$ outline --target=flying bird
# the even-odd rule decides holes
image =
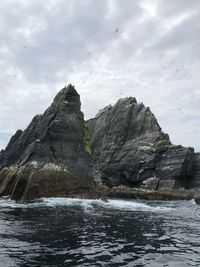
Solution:
[[[182,109],[180,108],[178,108],[176,109],[182,113]]]
[[[115,31],[116,34],[119,30],[119,29],[118,27]]]
[[[183,112],[181,108],[176,108],[172,110],[175,110],[183,114]]]

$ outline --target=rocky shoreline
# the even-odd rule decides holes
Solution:
[[[67,196],[62,196],[65,197],[85,199],[102,199],[106,201],[106,200],[110,198],[123,199],[133,199],[156,200],[164,200],[168,201],[179,200],[195,200],[196,204],[200,204],[200,192],[192,189],[186,190],[188,189],[184,189],[174,190],[173,189],[167,190],[157,190],[159,191],[136,188],[132,188],[124,186],[120,186],[111,188],[104,185],[94,185],[86,191],[84,190],[74,191],[68,192]]]

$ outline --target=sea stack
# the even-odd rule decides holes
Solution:
[[[175,189],[182,187],[184,188],[188,186],[189,182],[193,175],[193,170],[194,152],[193,148],[187,148],[180,146],[172,145],[167,134],[163,133],[154,115],[148,107],[145,107],[143,103],[137,103],[136,99],[132,97],[121,99],[113,106],[109,106],[99,112],[95,118],[86,122],[90,131],[92,150],[92,156],[91,163],[92,175],[97,181],[101,181],[111,187],[122,185],[133,187],[137,187],[156,190],[164,188]]]
[[[9,195],[16,200],[29,200],[41,197],[63,197],[76,196],[80,197],[88,193],[88,196],[98,197],[97,191],[98,184],[106,190],[122,186],[144,190],[149,190],[166,192],[165,190],[190,189],[200,190],[200,158],[198,153],[194,153],[194,149],[172,144],[168,135],[163,132],[151,110],[142,103],[138,103],[134,97],[120,99],[115,105],[104,108],[93,118],[85,122],[81,108],[80,97],[73,85],[68,85],[58,93],[50,107],[41,115],[35,116],[29,126],[24,131],[18,130],[11,139],[5,150],[0,152],[0,196]]]
[[[88,176],[89,169],[90,151],[83,113],[80,110],[81,105],[80,100],[80,96],[72,85],[68,85],[58,93],[50,107],[45,111],[43,115],[39,115],[35,116],[30,124],[25,131],[17,131],[10,141],[5,150],[1,152],[0,159],[1,159],[0,166],[0,195],[11,195],[11,198],[18,200],[26,200],[46,196],[66,196],[68,192],[88,189],[91,185],[92,181]]]

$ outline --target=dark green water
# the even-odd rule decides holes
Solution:
[[[172,267],[200,266],[200,206],[196,205],[192,202],[183,201],[171,202],[137,201],[111,200],[107,203],[100,200],[87,200],[52,198],[46,198],[30,204],[18,204],[7,199],[0,198],[0,266],[4,267],[21,266],[25,267],[30,266],[124,266]]]

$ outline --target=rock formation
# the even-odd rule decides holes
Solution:
[[[167,134],[163,133],[154,115],[149,108],[144,106],[142,103],[138,104],[135,98],[129,97],[130,98],[120,99],[113,107],[109,106],[99,112],[95,118],[88,121],[87,122],[91,138],[92,154],[91,165],[92,171],[92,175],[96,180],[104,183],[111,187],[123,184],[129,186],[148,188],[156,190],[162,188],[173,188],[186,187],[193,174],[193,162],[194,152],[192,148],[185,148],[181,146],[172,145]]]
[[[0,159],[1,159],[0,166],[1,170],[0,175],[0,195],[11,194],[11,198],[20,199],[28,199],[43,196],[58,196],[65,195],[69,191],[88,188],[92,181],[88,177],[88,172],[90,155],[88,149],[86,130],[83,114],[80,110],[80,98],[73,86],[69,85],[61,90],[55,98],[51,106],[45,111],[43,115],[39,115],[35,116],[30,124],[25,131],[17,131],[10,141],[5,150],[1,152]]]
[[[194,158],[194,173],[192,178],[189,183],[189,188],[200,188],[200,153],[195,153]]]
[[[170,142],[168,134],[163,133],[153,113],[141,103],[137,103],[136,99],[132,97],[121,99],[113,106],[109,106],[101,110],[96,117],[85,122],[83,114],[80,110],[80,97],[73,86],[69,85],[61,90],[56,96],[51,106],[41,115],[35,116],[25,131],[18,130],[5,149],[0,152],[0,195],[8,195],[17,200],[27,200],[39,197],[50,196],[69,196],[93,190],[98,183],[111,187],[122,186],[146,189],[161,190],[200,187],[200,180],[199,173],[200,159],[199,154],[194,154],[194,149],[174,145]]]

